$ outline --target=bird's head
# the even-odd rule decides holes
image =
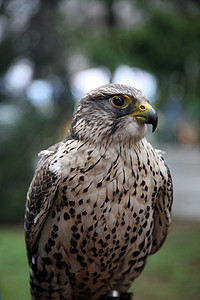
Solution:
[[[135,88],[129,86],[118,84],[108,84],[93,90],[85,95],[79,103],[74,113],[68,136],[82,140],[100,143],[121,142],[123,143],[128,142],[134,143],[143,138],[146,132],[146,124],[152,124],[154,132],[157,125],[157,114],[153,107],[152,107],[143,93]]]

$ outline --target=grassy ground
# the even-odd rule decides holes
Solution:
[[[200,274],[200,223],[196,223],[179,221],[174,221],[171,228],[170,233],[164,245],[161,250],[150,258],[144,271],[140,277],[135,281],[131,288],[135,295],[135,300],[185,300],[191,299],[195,300],[200,299],[200,286],[199,282]],[[30,300],[29,285],[29,278],[23,232],[23,229],[18,227],[6,227],[0,229],[0,287],[2,300]]]
[[[141,299],[144,300],[186,300],[190,299],[195,300],[200,299],[200,223],[196,223],[180,221],[174,221],[166,241],[161,249],[155,254],[149,258],[146,268],[139,278],[134,282],[131,288],[135,295],[137,300]]]
[[[30,300],[29,283],[29,272],[26,255],[24,236],[23,228],[15,227],[5,227],[0,229],[0,282],[1,300]]]

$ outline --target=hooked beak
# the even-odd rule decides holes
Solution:
[[[135,117],[138,121],[142,123],[151,124],[152,126],[152,132],[154,132],[157,126],[158,120],[157,114],[154,108],[147,102],[143,103],[141,103],[138,108],[138,110],[132,113],[131,116]]]

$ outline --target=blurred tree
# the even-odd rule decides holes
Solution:
[[[70,118],[73,108],[73,100],[71,96],[69,80],[72,74],[85,68],[101,65],[107,66],[113,73],[120,64],[125,64],[147,70],[155,76],[158,83],[157,104],[170,120],[175,120],[179,112],[186,119],[195,119],[200,122],[200,6],[199,0],[189,0],[185,1],[177,0],[156,1],[118,0],[61,0],[57,1],[37,0],[9,0],[0,2],[0,161],[1,165],[0,184],[0,221],[18,221],[23,219],[23,215],[26,191],[31,178],[36,158],[36,153],[60,139],[64,136],[66,122]],[[45,103],[41,98],[43,93],[42,84],[51,89]],[[33,88],[37,84],[37,96],[33,92]]]
[[[0,55],[1,59],[0,72],[0,116],[2,116],[0,123],[0,159],[1,165],[0,184],[1,188],[0,193],[0,221],[4,222],[19,221],[23,222],[24,207],[27,189],[31,179],[33,170],[35,166],[36,153],[58,140],[63,130],[63,126],[71,115],[73,108],[73,103],[68,83],[68,73],[65,65],[68,55],[66,44],[59,36],[59,25],[62,20],[58,12],[58,8],[60,1],[25,1],[9,0],[0,4]],[[28,90],[36,79],[41,79],[45,82],[49,83],[52,89],[51,109],[49,109],[49,103],[35,106],[35,102],[32,102]],[[26,80],[26,74],[17,73],[16,68],[17,64],[22,67],[22,61],[29,62],[29,66],[32,70],[33,75],[29,82],[25,85],[19,81],[22,75],[21,81]],[[44,93],[38,87],[37,94]]]
[[[196,101],[200,96],[200,3],[197,1],[184,1],[184,6],[182,1],[171,1],[143,1],[142,4],[138,1],[130,1],[143,19],[138,22],[135,26],[130,26],[127,31],[117,22],[120,12],[115,9],[116,15],[110,19],[116,19],[115,26],[110,26],[99,36],[94,33],[90,40],[90,47],[88,50],[91,56],[92,60],[98,64],[107,65],[111,70],[115,70],[119,63],[123,63],[148,70],[154,74],[158,80],[159,90],[158,104],[162,107],[166,104],[168,99],[182,102],[184,106],[185,111],[200,120],[200,101]],[[121,1],[112,1],[112,3],[118,3]],[[111,11],[109,6],[108,11]]]

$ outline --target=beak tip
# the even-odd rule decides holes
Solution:
[[[152,128],[152,133],[155,132],[155,128],[156,129],[154,125]]]
[[[156,132],[155,131],[157,127],[158,122],[158,118],[157,115],[155,115],[154,120],[152,122],[152,132]]]

